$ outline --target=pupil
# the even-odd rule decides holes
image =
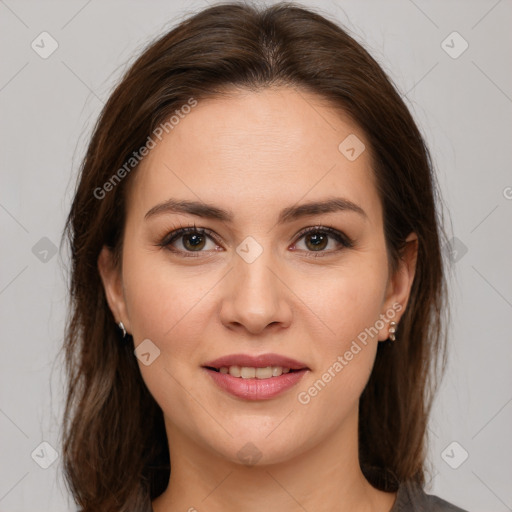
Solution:
[[[186,243],[185,244],[186,247],[189,246],[193,248],[197,248],[201,246],[201,244],[204,244],[204,240],[202,240],[202,235],[192,234],[191,235],[187,235],[185,238]]]
[[[309,239],[312,243],[314,248],[316,249],[321,248],[325,248],[327,237],[323,234],[312,234]]]

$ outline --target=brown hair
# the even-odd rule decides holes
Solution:
[[[68,383],[63,432],[63,457],[66,482],[82,511],[140,511],[165,490],[171,472],[163,414],[143,382],[131,343],[122,343],[104,293],[97,266],[98,255],[105,244],[120,254],[124,224],[126,187],[135,170],[109,188],[100,200],[95,193],[126,163],[157,126],[190,100],[213,97],[233,87],[251,89],[283,85],[312,92],[348,114],[363,130],[370,145],[377,188],[383,206],[384,228],[391,270],[395,270],[408,234],[414,231],[418,237],[417,267],[409,301],[397,331],[397,343],[379,343],[375,366],[360,401],[359,451],[362,470],[370,483],[383,490],[395,490],[397,482],[414,481],[424,485],[426,429],[440,363],[445,366],[445,343],[446,287],[441,253],[442,215],[436,208],[438,192],[429,155],[422,137],[404,102],[380,66],[354,39],[328,18],[294,4],[282,3],[264,9],[233,3],[210,7],[189,18],[151,44],[133,64],[109,98],[96,125],[84,159],[66,229],[71,249],[70,312],[64,345]]]

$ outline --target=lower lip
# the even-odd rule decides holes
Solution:
[[[291,388],[299,382],[308,370],[306,369],[287,373],[277,377],[273,377],[266,379],[251,378],[247,379],[236,377],[204,368],[219,387],[220,388],[237,397],[248,400],[264,400],[273,398]]]

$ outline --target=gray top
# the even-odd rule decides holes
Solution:
[[[468,512],[436,496],[427,494],[416,484],[408,482],[400,484],[395,503],[390,512]]]
[[[432,495],[426,494],[421,487],[413,483],[407,482],[400,485],[398,489],[396,500],[390,512],[468,512],[436,496]],[[154,512],[150,501],[148,508],[148,512]]]

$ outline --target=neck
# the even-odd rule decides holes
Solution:
[[[338,432],[326,437],[326,441],[302,451],[298,447],[296,456],[288,458],[284,461],[265,464],[246,465],[229,460],[203,447],[166,422],[167,433],[170,440],[171,476],[166,491],[153,502],[153,512],[174,512],[207,510],[211,512],[223,512],[242,509],[247,512],[289,512],[301,510],[320,512],[367,512],[390,512],[397,493],[386,493],[373,488],[364,477],[359,466],[357,443],[357,414]]]

